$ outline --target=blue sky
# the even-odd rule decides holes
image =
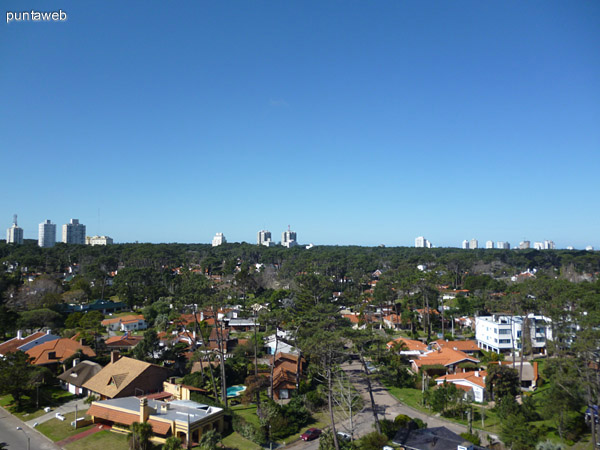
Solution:
[[[289,223],[302,244],[414,245],[414,238],[423,235],[438,246],[459,246],[462,239],[509,241],[553,239],[559,246],[600,246],[600,3],[596,1],[290,1],[56,1],[4,0],[3,12],[64,10],[69,19],[62,23],[15,22],[0,24],[0,142],[4,194],[0,199],[0,214],[7,228],[15,212],[27,238],[37,238],[37,224],[48,218],[60,225],[75,217],[88,226],[88,234],[107,234],[119,242],[209,242],[215,232],[223,232],[229,241],[255,242],[257,231],[266,227],[278,239]]]

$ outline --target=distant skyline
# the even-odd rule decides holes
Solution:
[[[277,237],[290,225],[301,244],[414,246],[415,237],[424,236],[437,247],[459,247],[464,239],[517,242],[553,240],[559,248],[600,248],[600,82],[600,2],[470,1],[451,2],[255,1],[146,1],[4,0],[4,11],[67,11],[68,21],[56,23],[14,22],[0,24],[0,84],[4,87],[0,107],[0,128],[4,192],[0,199],[0,224],[9,229],[15,212],[26,239],[37,239],[38,224],[48,219],[60,227],[74,217],[87,226],[87,235],[109,235],[117,242],[210,242],[219,231],[231,242],[255,243],[257,230],[268,229]]]

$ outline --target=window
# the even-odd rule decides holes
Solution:
[[[520,338],[522,334],[523,333],[519,330],[518,332],[517,330],[517,338]]]
[[[509,339],[500,339],[499,343],[502,344],[510,344],[511,342],[511,340]]]
[[[499,334],[504,334],[502,335],[510,334],[510,330],[506,329],[500,329],[499,332]]]

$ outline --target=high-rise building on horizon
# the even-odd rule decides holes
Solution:
[[[80,224],[78,219],[71,219],[69,224],[63,224],[62,231],[62,242],[68,244],[74,244],[85,245],[86,241],[86,225]]]
[[[502,241],[498,241],[497,244],[497,248],[500,249],[510,249],[510,243]]]
[[[56,242],[56,225],[51,222],[49,219],[44,222],[39,224],[38,243],[39,247],[45,248],[49,248],[54,246]]]
[[[526,240],[519,242],[519,249],[530,249],[531,245],[530,246],[530,241]]]
[[[478,247],[478,240],[474,238],[470,240],[469,245],[469,249],[477,249]]]
[[[462,244],[462,248],[465,249],[469,249],[469,241],[467,240],[463,240]]]
[[[415,248],[432,248],[432,243],[422,236],[415,238]]]
[[[297,236],[296,232],[290,230],[289,226],[288,225],[288,230],[283,232],[282,235],[281,245],[285,247],[290,248],[295,246],[298,245],[297,240]]]
[[[257,244],[269,247],[273,245],[273,243],[271,239],[271,232],[266,230],[262,230],[258,232],[257,237]]]
[[[223,233],[219,232],[218,232],[212,240],[212,246],[214,247],[227,243],[227,241]]]
[[[487,242],[486,240],[486,249],[494,249],[494,242],[492,240],[488,240]]]
[[[7,229],[7,234],[6,243],[8,244],[12,243],[13,244],[23,244],[23,228],[18,227],[17,220],[17,213],[13,217],[13,223],[11,227]]]
[[[544,249],[549,250],[553,250],[557,247],[555,247],[555,243],[551,240],[545,240],[544,243]]]

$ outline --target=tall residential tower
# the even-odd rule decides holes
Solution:
[[[69,244],[77,244],[84,245],[86,242],[86,225],[80,224],[78,219],[71,219],[69,224],[64,224],[62,228],[62,242]]]
[[[49,219],[44,222],[39,224],[38,245],[43,248],[49,248],[54,246],[56,242],[56,225],[52,223]]]
[[[17,217],[16,213],[13,217],[13,225],[7,229],[7,234],[6,243],[23,244],[23,229],[17,226]]]

